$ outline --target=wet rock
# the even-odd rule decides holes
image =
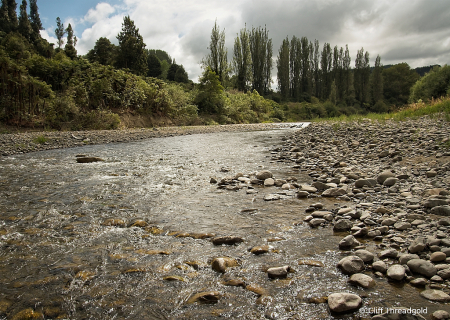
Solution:
[[[399,256],[399,263],[403,265],[407,264],[407,262],[413,259],[419,259],[419,256],[415,254],[403,254]]]
[[[280,200],[281,198],[282,197],[278,194],[269,194],[264,197],[265,202],[266,201],[271,201]]]
[[[388,268],[387,273],[387,277],[393,280],[400,281],[404,279],[405,277],[406,272],[405,268],[401,265],[396,264],[398,265],[393,265]]]
[[[390,171],[383,171],[382,173],[377,176],[377,181],[379,184],[383,184],[387,178],[395,177],[395,174]]]
[[[286,278],[287,276],[287,275],[291,269],[289,266],[281,266],[283,267],[278,267],[270,268],[267,270],[268,276],[269,278],[274,279],[279,279]]]
[[[307,198],[309,194],[309,192],[305,191],[298,191],[297,194],[297,198],[301,199],[303,198]]]
[[[441,252],[435,252],[431,254],[430,259],[431,262],[438,262],[445,261],[447,257],[447,255],[445,253]]]
[[[128,226],[131,227],[138,227],[143,228],[147,227],[148,223],[146,221],[139,219],[132,221],[132,223]]]
[[[353,274],[348,281],[351,284],[365,288],[370,288],[375,286],[376,284],[374,280],[369,276],[364,274],[358,273],[354,274]]]
[[[245,289],[254,293],[258,295],[259,296],[266,296],[268,294],[267,290],[258,285],[254,284],[250,284],[246,286]]]
[[[366,250],[362,249],[355,251],[354,254],[355,255],[361,258],[364,262],[365,263],[371,263],[374,259],[375,255],[372,253]]]
[[[246,286],[244,281],[240,279],[230,279],[222,283],[227,286],[232,286],[245,288]]]
[[[315,228],[325,223],[326,221],[325,219],[319,218],[316,218],[312,219],[308,222],[311,227],[314,228]]]
[[[264,181],[264,186],[267,187],[271,187],[275,185],[275,183],[274,179],[270,178],[266,179]]]
[[[380,252],[378,255],[380,259],[390,258],[392,259],[396,259],[398,255],[398,251],[394,249],[390,248],[392,249],[387,249]]]
[[[430,289],[432,290],[425,290],[420,293],[421,296],[429,300],[437,302],[450,302],[450,296],[444,292],[440,290],[436,290]]]
[[[336,232],[341,232],[350,230],[352,228],[353,224],[349,219],[340,219],[334,224],[333,229]]]
[[[425,248],[426,247],[425,240],[423,237],[419,237],[415,239],[408,248],[408,251],[413,254],[416,253],[422,252]]]
[[[422,278],[417,278],[415,279],[414,279],[409,282],[412,286],[419,287],[425,287],[428,282],[426,279]]]
[[[385,273],[387,270],[387,266],[385,262],[380,260],[375,262],[372,265],[373,270],[383,273]]]
[[[328,296],[328,306],[332,312],[340,313],[359,309],[362,304],[362,299],[357,295],[349,293],[333,293]]]
[[[349,235],[345,237],[339,242],[339,249],[343,249],[342,250],[354,248],[362,244],[352,235]]]
[[[76,159],[77,163],[88,163],[104,161],[106,161],[101,158],[97,157],[77,157]]]
[[[256,246],[252,248],[251,248],[250,252],[253,254],[257,255],[264,254],[269,252],[269,246],[267,245],[263,246]]]
[[[324,197],[337,197],[342,196],[347,194],[347,191],[342,188],[331,188],[326,190],[322,193],[323,198]]]
[[[234,236],[223,236],[219,237],[216,237],[212,239],[212,243],[215,245],[224,245],[222,244],[229,245],[233,245],[238,244],[244,241],[244,239],[240,237]]]
[[[102,224],[104,226],[124,227],[126,226],[126,224],[124,220],[117,218],[110,218],[105,220],[104,220]]]
[[[429,278],[433,277],[437,272],[437,270],[435,266],[430,262],[425,260],[419,259],[413,259],[409,261],[408,260],[407,265],[411,271],[425,276]]]
[[[357,256],[347,256],[339,261],[337,265],[338,268],[345,274],[351,274],[358,273],[364,270],[364,261],[360,258]]]
[[[441,206],[436,206],[431,209],[431,213],[436,215],[445,216],[450,216],[450,206],[448,205],[443,205]]]
[[[393,186],[397,183],[399,179],[394,177],[389,177],[391,178],[387,178],[383,183],[384,186],[389,186],[387,187]]]
[[[25,309],[17,313],[12,317],[9,319],[14,320],[29,320],[40,319],[44,319],[44,315],[42,313],[32,310],[34,309],[29,308],[27,309]]]
[[[195,294],[187,301],[188,304],[192,304],[198,302],[198,303],[207,304],[211,304],[216,303],[219,301],[221,297],[221,293],[217,291],[209,291],[207,292],[203,292]]]
[[[228,268],[238,266],[239,264],[237,261],[237,260],[227,257],[214,258],[211,264],[213,270],[220,273],[225,273],[227,269]]]
[[[319,267],[324,267],[324,265],[321,261],[311,260],[302,260],[297,263],[300,265],[305,265]]]
[[[263,180],[265,180],[269,178],[272,178],[273,176],[273,175],[270,171],[266,170],[262,170],[264,171],[257,172],[255,176],[256,176],[257,179],[265,181]]]
[[[446,279],[450,279],[450,266],[449,268],[441,270],[438,271],[437,274],[439,276],[443,279],[448,280]]]
[[[450,319],[450,315],[447,311],[441,310],[437,310],[439,311],[435,311],[431,316],[431,319],[434,320],[445,320]]]
[[[183,277],[179,276],[165,276],[164,278],[163,276],[163,280],[168,281],[179,281],[184,282],[186,281]]]

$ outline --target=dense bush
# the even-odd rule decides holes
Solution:
[[[440,98],[450,94],[450,66],[446,65],[442,67],[435,67],[428,73],[414,84],[415,85],[411,88],[410,101],[411,103],[416,102],[420,100],[427,101],[434,99]]]

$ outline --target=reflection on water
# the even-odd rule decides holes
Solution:
[[[263,201],[264,194],[275,192],[273,188],[256,187],[257,194],[247,194],[245,189],[234,191],[221,190],[209,180],[239,173],[249,174],[262,169],[270,169],[277,178],[295,177],[301,182],[311,182],[305,172],[292,170],[286,164],[270,161],[270,149],[294,129],[285,129],[264,132],[222,133],[153,139],[134,143],[92,146],[19,155],[0,159],[0,272],[2,279],[0,289],[0,317],[10,317],[22,313],[42,313],[46,319],[62,318],[79,319],[206,319],[218,317],[253,319],[331,319],[326,303],[313,303],[333,292],[346,290],[363,296],[365,306],[376,307],[406,306],[415,308],[428,307],[429,313],[439,307],[419,298],[415,289],[407,285],[402,288],[393,286],[383,279],[378,280],[376,289],[364,290],[350,286],[334,265],[346,254],[335,250],[342,235],[334,235],[331,229],[311,229],[304,224],[294,225],[304,219],[306,207],[319,200],[329,209],[336,205],[334,201],[319,199],[298,200],[293,197],[271,202]],[[210,265],[212,258],[230,256],[240,264],[223,274],[213,271]],[[208,237],[212,234],[242,236],[246,241],[236,246],[214,246]],[[216,290],[221,298],[214,304],[186,303],[194,293]],[[270,267],[285,265],[295,269],[285,280],[269,280],[265,271]],[[78,164],[74,159],[78,153],[104,158],[104,162]],[[257,256],[249,252],[249,247],[269,245],[269,253]],[[306,259],[320,261],[325,267],[299,265],[298,261]],[[241,279],[249,287],[223,285],[229,279]]]

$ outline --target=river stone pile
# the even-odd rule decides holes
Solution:
[[[346,123],[314,123],[299,131],[281,147],[273,150],[274,160],[294,163],[293,168],[307,172],[311,178],[311,183],[300,185],[296,190],[299,199],[311,197],[334,197],[338,200],[345,200],[347,204],[330,210],[318,209],[312,206],[305,211],[311,214],[303,220],[312,227],[332,226],[335,232],[340,232],[346,235],[339,244],[339,249],[349,251],[350,255],[339,262],[338,267],[346,274],[357,274],[364,270],[372,270],[376,276],[385,276],[394,281],[407,281],[416,286],[426,286],[421,296],[432,301],[443,302],[450,301],[450,153],[448,147],[450,128],[444,120],[425,117],[417,120],[376,122],[369,120]],[[368,252],[368,257],[362,258],[364,251],[370,240],[374,241],[372,246],[376,248],[376,252]],[[364,245],[357,239],[364,239]]]

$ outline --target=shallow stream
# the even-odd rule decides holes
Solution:
[[[29,307],[49,319],[211,319],[219,317],[234,319],[319,319],[364,317],[363,312],[341,316],[330,315],[326,303],[314,303],[333,292],[350,291],[363,297],[365,307],[375,308],[398,306],[417,308],[426,307],[429,315],[440,306],[419,297],[416,289],[408,285],[395,286],[380,278],[375,289],[360,289],[347,284],[347,278],[336,267],[336,263],[347,253],[336,250],[342,235],[334,234],[331,228],[312,229],[301,222],[306,215],[305,208],[320,201],[327,210],[346,203],[321,199],[298,200],[288,192],[280,201],[263,201],[264,195],[277,191],[273,188],[255,187],[256,193],[247,195],[246,188],[236,191],[220,189],[210,182],[211,177],[218,179],[239,173],[248,174],[264,169],[270,169],[276,178],[296,177],[299,183],[308,183],[312,181],[305,171],[291,169],[289,165],[271,160],[271,149],[282,144],[282,139],[298,128],[285,128],[277,130],[235,133],[220,133],[151,139],[132,143],[99,145],[32,153],[0,158],[0,319],[10,319]],[[191,235],[209,234],[242,236],[246,241],[235,246],[214,246],[209,238],[195,239]],[[221,275],[210,268],[211,259],[223,256],[234,258],[241,264]],[[218,290],[221,298],[214,304],[186,303],[195,293]],[[289,264],[294,271],[284,280],[269,280],[265,269]],[[80,154],[98,156],[106,161],[86,164],[76,163],[76,156]],[[270,252],[262,255],[249,253],[249,247],[270,245]],[[230,279],[242,279],[249,287],[224,286],[224,282]],[[298,264],[305,259],[322,262],[324,267]],[[147,227],[129,227],[137,219],[145,220]]]

